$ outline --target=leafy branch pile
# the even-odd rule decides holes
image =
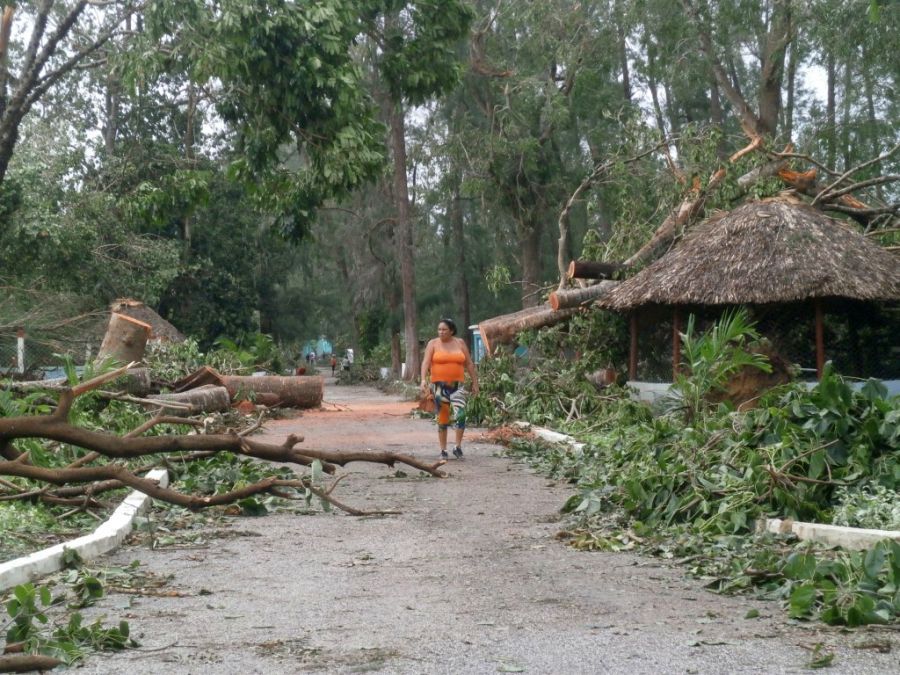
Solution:
[[[818,386],[792,385],[768,392],[753,411],[737,412],[727,403],[713,403],[731,373],[742,367],[766,367],[753,351],[755,334],[742,313],[725,317],[710,333],[698,337],[689,329],[684,339],[685,373],[674,383],[673,397],[656,411],[623,395],[586,397],[583,407],[595,410],[589,417],[567,421],[564,404],[534,400],[546,394],[536,383],[550,381],[565,368],[549,360],[543,371],[526,375],[530,388],[517,383],[507,363],[498,362],[482,378],[483,388],[494,387],[483,399],[501,402],[491,414],[556,410],[556,416],[534,419],[570,431],[587,445],[580,451],[519,440],[511,448],[540,470],[578,486],[564,508],[576,518],[570,533],[575,547],[613,549],[639,547],[656,554],[695,561],[693,572],[709,578],[711,587],[728,592],[755,587],[786,601],[793,617],[819,616],[824,622],[852,624],[894,622],[900,613],[900,546],[887,542],[866,553],[816,552],[806,544],[794,550],[777,537],[753,535],[755,521],[773,516],[829,522],[833,514],[858,514],[868,495],[882,495],[864,513],[868,526],[892,527],[893,505],[883,501],[896,494],[900,477],[900,397],[889,398],[882,384],[870,380],[857,390],[829,368]]]
[[[49,586],[38,586],[28,583],[16,586],[4,604],[8,618],[5,624],[5,648],[0,660],[0,668],[4,672],[15,672],[50,669],[61,664],[72,665],[82,660],[89,652],[117,650],[138,646],[130,636],[129,625],[125,620],[113,627],[105,627],[101,618],[86,625],[82,613],[65,611],[89,606],[104,595],[104,585],[95,574],[86,569],[73,569],[64,574],[62,592],[54,595]],[[71,563],[80,565],[77,559]]]

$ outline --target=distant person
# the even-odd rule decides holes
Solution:
[[[421,388],[424,395],[429,391],[427,380],[430,371],[431,378],[430,391],[434,398],[437,412],[438,435],[441,459],[447,459],[448,428],[452,425],[455,429],[455,446],[452,454],[458,459],[464,458],[461,446],[466,424],[466,404],[468,395],[464,387],[465,373],[468,372],[472,381],[472,393],[477,394],[479,390],[477,372],[465,341],[456,336],[457,329],[454,321],[448,318],[442,318],[437,325],[438,337],[429,341],[424,354],[421,370]]]
[[[331,356],[330,363],[332,376],[336,375],[335,374],[336,367],[338,362],[336,357],[333,353]]]

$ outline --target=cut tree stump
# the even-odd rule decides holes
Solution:
[[[478,328],[487,354],[491,354],[495,345],[511,343],[519,332],[554,325],[574,315],[578,309],[554,310],[546,305],[537,307],[527,308],[515,313],[498,316],[479,323]]]
[[[608,280],[583,288],[576,288],[552,292],[549,298],[549,305],[554,310],[558,310],[576,307],[589,303],[607,294],[621,282]]]
[[[112,358],[123,363],[140,362],[143,358],[147,342],[152,331],[151,325],[125,315],[113,312],[110,317],[110,321],[96,358],[96,362],[101,362],[107,358]]]
[[[245,398],[252,399],[257,395],[273,394],[277,396],[281,406],[299,408],[316,408],[320,406],[324,396],[324,379],[319,376],[221,376],[222,382],[227,389],[231,398],[236,399]]]

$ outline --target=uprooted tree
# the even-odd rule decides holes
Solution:
[[[304,477],[293,479],[270,477],[220,494],[210,495],[190,494],[166,487],[139,475],[157,466],[200,459],[227,451],[246,458],[304,466],[319,462],[325,474],[334,475],[339,467],[362,461],[388,465],[403,464],[436,477],[443,477],[442,461],[431,463],[393,452],[351,452],[297,447],[304,438],[292,434],[280,446],[255,440],[248,436],[258,425],[239,433],[210,434],[200,433],[177,435],[143,436],[150,429],[159,424],[186,424],[202,428],[203,421],[167,416],[160,413],[123,436],[79,427],[70,422],[70,412],[76,399],[123,375],[127,366],[60,391],[54,410],[48,414],[6,417],[0,418],[0,500],[37,500],[50,504],[87,508],[98,505],[97,495],[127,486],[162,501],[195,510],[235,502],[250,496],[264,493],[287,498],[296,498],[295,490],[307,491],[353,515],[367,515],[378,512],[360,510],[339,502],[331,493],[340,478],[325,488]],[[86,453],[65,467],[47,468],[32,462],[28,452],[16,449],[15,440],[37,438],[85,449]],[[42,487],[29,489],[1,477],[5,476],[22,478],[41,483]],[[132,464],[145,460],[137,468]]]

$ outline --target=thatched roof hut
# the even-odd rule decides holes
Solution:
[[[900,259],[844,224],[805,204],[783,200],[768,200],[744,204],[730,212],[715,216],[694,228],[677,247],[633,277],[622,283],[598,303],[601,307],[622,311],[649,304],[672,305],[726,305],[780,303],[832,297],[860,300],[900,300]]]
[[[629,371],[633,380],[637,367],[637,310],[667,307],[673,307],[673,368],[678,368],[682,307],[757,305],[812,302],[815,312],[816,365],[820,375],[824,366],[823,301],[827,299],[846,299],[856,301],[900,301],[900,259],[871,241],[854,229],[797,200],[773,199],[744,204],[727,213],[719,214],[696,226],[675,248],[633,277],[623,282],[596,304],[602,308],[632,312],[632,333]]]

